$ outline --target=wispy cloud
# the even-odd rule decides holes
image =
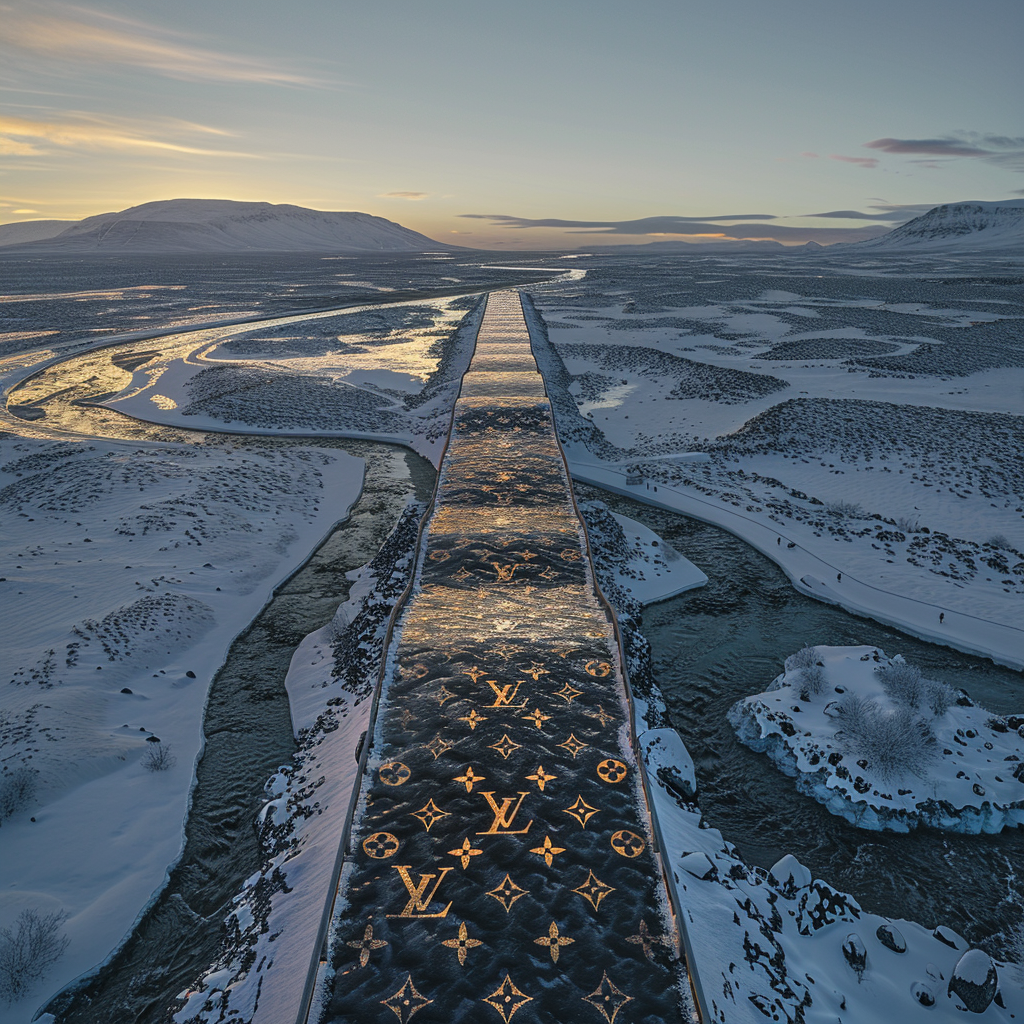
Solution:
[[[873,169],[877,167],[880,161],[876,158],[859,157],[836,154],[830,154],[828,158],[834,160],[853,164],[868,169]]]
[[[775,215],[759,214],[728,215],[709,217],[668,216],[650,217],[626,221],[599,221],[565,220],[553,218],[534,219],[498,214],[464,214],[460,217],[489,220],[492,224],[515,229],[542,228],[560,228],[582,233],[603,233],[640,235],[657,234],[673,234],[690,235],[717,234],[723,230],[722,225],[716,222],[763,220],[775,220]]]
[[[1018,137],[972,132],[957,132],[941,138],[920,139],[882,138],[865,143],[865,147],[891,154],[930,158],[913,162],[933,167],[941,166],[934,158],[956,159],[965,158],[979,159],[991,164],[1013,170],[1024,171],[1024,137]]]
[[[681,216],[658,216],[625,221],[590,221],[549,218],[534,219],[508,215],[462,214],[460,217],[485,220],[495,226],[519,230],[540,228],[561,229],[567,234],[643,236],[657,236],[674,235],[683,238],[714,238],[725,240],[769,239],[794,243],[816,240],[824,244],[842,241],[854,241],[875,236],[885,230],[881,227],[871,226],[856,228],[797,227],[773,223],[778,217],[769,214],[731,215],[712,218],[701,218]],[[742,223],[721,223],[743,219]],[[756,219],[762,223],[748,223]]]
[[[197,135],[223,136],[227,134],[216,129],[188,122],[147,119],[141,122],[82,114],[66,116],[64,120],[52,121],[15,117],[0,114],[0,154],[19,156],[36,156],[59,149],[113,150],[123,152],[153,151],[208,156],[254,157],[251,154],[197,145],[192,137]]]
[[[413,191],[393,191],[379,194],[378,198],[390,198],[414,201],[422,200],[428,197],[430,193]]]
[[[887,204],[883,203],[870,208],[876,212],[870,213],[848,210],[843,210],[806,214],[807,217],[834,219],[844,219],[887,222],[894,225],[905,222],[930,210],[936,204]]]
[[[291,86],[324,84],[304,74],[297,73],[272,61],[217,51],[202,46],[189,36],[157,26],[83,8],[64,5],[0,6],[0,42],[9,48],[56,60],[98,65],[116,65],[136,67],[177,79],[214,82],[259,83]]]

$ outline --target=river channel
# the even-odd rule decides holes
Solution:
[[[373,558],[409,499],[428,501],[434,481],[434,469],[418,456],[395,446],[356,441],[320,442],[366,460],[364,491],[347,519],[337,527],[301,568],[276,590],[272,600],[232,645],[226,661],[212,682],[204,719],[205,741],[185,831],[185,849],[166,886],[117,955],[89,983],[49,1007],[59,1021],[94,1024],[154,1024],[164,1021],[174,995],[189,986],[215,958],[231,902],[246,878],[261,867],[262,856],[253,825],[263,799],[263,783],[295,750],[284,681],[292,654],[304,636],[328,622],[349,591],[346,573]]]
[[[708,585],[650,607],[643,613],[643,632],[652,645],[655,675],[664,693],[674,723],[694,759],[705,821],[736,846],[747,862],[769,868],[785,853],[791,853],[822,879],[853,896],[866,910],[932,927],[943,923],[996,955],[1007,952],[1007,931],[1020,923],[1024,897],[1024,827],[995,835],[958,835],[922,827],[908,834],[859,830],[798,791],[793,781],[738,741],[725,715],[736,699],[764,690],[781,670],[785,657],[806,645],[874,645],[920,666],[927,676],[966,690],[976,702],[999,714],[1024,712],[1024,674],[933,644],[800,595],[776,565],[742,541],[717,527],[577,484],[579,497],[598,500],[655,530],[708,575]]]

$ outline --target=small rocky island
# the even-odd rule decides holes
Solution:
[[[785,671],[763,692],[741,699],[727,714],[741,741],[754,750],[766,753],[783,772],[796,778],[798,788],[850,822],[865,829],[906,831],[921,824],[964,833],[995,832],[1024,823],[1024,715],[999,716],[975,704],[965,692],[925,678],[917,667],[872,647],[807,647],[786,659]]]

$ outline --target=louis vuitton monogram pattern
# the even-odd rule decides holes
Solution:
[[[509,291],[490,295],[472,364],[463,381],[420,568],[419,584],[399,623],[395,676],[389,680],[362,786],[363,801],[342,880],[325,1022],[469,1022],[659,1024],[680,1020],[677,986],[681,972],[659,911],[665,902],[625,730],[627,713],[612,624],[597,597],[541,377],[536,369],[518,295]]]

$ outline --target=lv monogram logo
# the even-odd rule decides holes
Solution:
[[[400,914],[386,914],[387,918],[445,918],[453,902],[449,902],[442,912],[428,913],[428,909],[445,877],[454,868],[444,867],[439,869],[440,874],[428,873],[420,873],[420,882],[414,883],[409,872],[410,865],[393,865],[406,888],[410,898]],[[428,892],[428,887],[435,878],[437,879]]]
[[[495,799],[494,791],[480,793],[489,805],[494,816],[494,820],[486,831],[475,833],[479,835],[519,835],[526,834],[532,824],[532,819],[522,829],[513,829],[512,826],[523,802],[528,793],[523,791],[518,792],[518,801],[513,797],[502,797],[500,804]]]
[[[521,708],[525,707],[528,702],[525,698],[522,703],[513,705],[512,702],[515,698],[523,681],[518,681],[514,686],[510,683],[499,686],[495,680],[486,680],[495,694],[495,700],[491,707],[498,708],[500,707]]]

